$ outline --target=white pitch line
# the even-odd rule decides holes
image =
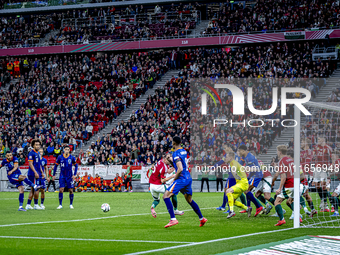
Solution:
[[[119,215],[104,217],[93,218],[83,219],[68,220],[54,221],[37,222],[21,223],[8,224],[4,225],[0,225],[0,227],[8,227],[15,226],[32,225],[45,224],[56,223],[62,223],[77,222],[88,221],[99,220],[115,218],[123,217],[138,216],[150,215],[150,213],[144,213],[140,214],[135,214]],[[214,209],[214,207],[210,207],[212,208],[201,208],[201,210]],[[156,214],[166,214],[169,212],[160,212]],[[192,211],[192,209],[187,209],[189,210],[182,210],[185,211]]]
[[[125,254],[128,255],[137,255],[151,253],[156,252],[160,252],[162,251],[175,249],[179,248],[183,248],[193,246],[210,243],[224,241],[234,239],[251,236],[265,234],[278,232],[295,229],[293,228],[288,228],[286,229],[282,229],[269,231],[254,233],[237,236],[224,238],[209,240],[200,242],[196,242],[188,244],[173,246],[157,249],[144,251],[133,253]]]
[[[169,241],[155,241],[149,240],[151,241],[145,240],[127,240],[107,239],[93,239],[73,238],[62,238],[42,237],[35,237],[15,236],[0,236],[0,238],[7,239],[30,239],[43,240],[52,240],[71,241],[87,241],[106,242],[126,242],[145,243],[178,243],[189,244],[194,242]]]

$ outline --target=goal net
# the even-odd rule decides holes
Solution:
[[[296,118],[300,119],[298,127],[295,132],[294,139],[294,147],[295,155],[300,155],[299,160],[295,159],[295,165],[299,162],[300,170],[300,178],[301,184],[295,183],[295,190],[300,189],[300,193],[303,193],[300,198],[300,213],[303,220],[300,227],[340,227],[340,217],[338,215],[340,188],[340,117],[340,103],[326,102],[309,102],[305,104],[312,115],[308,116],[297,114]],[[293,214],[298,217],[298,212]]]

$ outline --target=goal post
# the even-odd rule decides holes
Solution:
[[[294,162],[295,166],[294,179],[294,228],[303,227],[332,227],[340,228],[340,218],[334,214],[340,206],[338,197],[334,198],[335,194],[339,195],[340,187],[340,175],[339,171],[340,155],[340,103],[330,102],[309,102],[304,104],[312,114],[308,116],[301,115],[300,111],[295,105],[294,114],[295,123],[294,132]],[[300,183],[300,175],[301,171],[305,174],[305,179]],[[301,224],[299,222],[300,214],[303,220]]]

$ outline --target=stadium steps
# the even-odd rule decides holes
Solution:
[[[193,32],[186,37],[190,38],[194,38],[197,35],[201,34],[204,30],[205,31],[209,23],[209,20],[202,20],[199,25],[195,26],[197,27],[192,31]]]
[[[272,146],[268,149],[267,154],[262,154],[258,155],[258,158],[263,161],[264,164],[268,164],[270,163],[272,158],[277,156],[276,155],[276,147],[279,145],[284,144],[288,144],[290,140],[294,137],[294,129],[292,128],[287,128],[282,132],[281,137],[277,137],[273,142]],[[316,96],[316,98],[313,98],[312,101],[317,102],[323,102],[327,101],[328,96],[329,96],[334,88],[340,87],[340,68],[339,70],[335,70],[333,74],[328,79],[326,85],[321,88],[319,92]],[[301,125],[303,125],[305,121],[304,115],[302,113],[301,118]]]
[[[131,114],[136,112],[140,107],[142,105],[146,103],[149,95],[153,95],[155,93],[156,89],[161,88],[174,76],[178,76],[178,71],[176,70],[170,70],[155,83],[152,89],[149,89],[145,94],[140,97],[123,112],[119,115],[117,119],[114,120],[110,123],[107,124],[105,128],[101,130],[96,134],[92,136],[86,144],[82,147],[83,151],[86,151],[88,149],[92,142],[96,142],[98,136],[102,137],[102,136],[107,134],[111,134],[112,129],[116,126],[118,122],[125,121],[129,119]],[[79,155],[80,149],[82,149],[78,147],[73,153],[74,157],[75,156]]]

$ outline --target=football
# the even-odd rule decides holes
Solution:
[[[103,212],[107,212],[110,211],[110,205],[106,203],[105,203],[101,205],[101,209]]]

